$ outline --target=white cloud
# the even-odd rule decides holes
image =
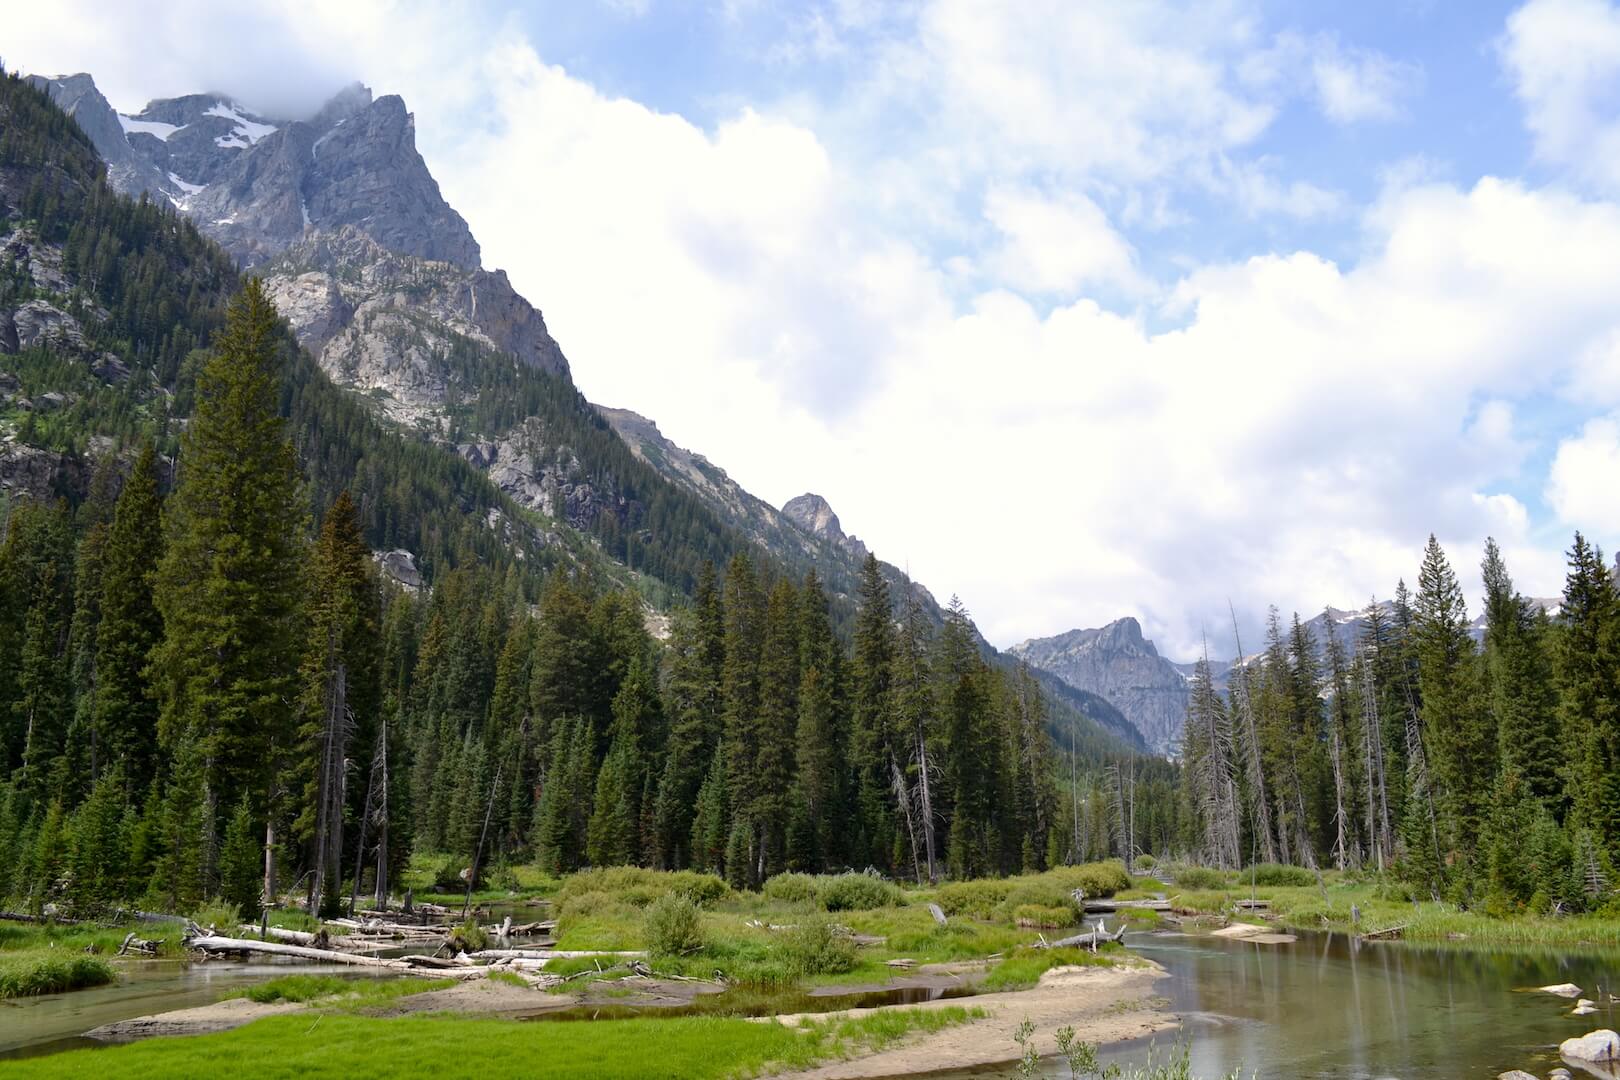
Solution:
[[[1307,96],[1328,119],[1341,124],[1373,120],[1390,120],[1400,115],[1401,100],[1414,94],[1422,84],[1423,70],[1416,64],[1395,59],[1374,50],[1344,45],[1336,35],[1325,33],[1309,35],[1285,30],[1266,48],[1245,56],[1239,66],[1240,77],[1249,86],[1271,88]]]
[[[1614,536],[1620,535],[1620,416],[1589,420],[1578,436],[1561,440],[1549,472],[1546,496],[1561,520],[1572,527]]]
[[[1147,285],[1138,272],[1132,247],[1110,224],[1106,214],[1092,200],[1077,192],[1050,196],[1028,189],[996,186],[985,196],[985,217],[1004,235],[1005,243],[989,257],[988,268],[995,279],[1034,293],[1060,293],[1072,295],[1086,284],[1124,292],[1141,292]]]
[[[1500,55],[1513,81],[1539,156],[1592,182],[1610,186],[1620,183],[1620,110],[1616,106],[1620,89],[1620,10],[1606,0],[1531,0],[1509,17],[1505,34],[1499,43]]]
[[[776,503],[809,488],[827,494],[847,525],[941,594],[960,592],[998,643],[1137,613],[1169,653],[1189,656],[1204,626],[1220,631],[1229,595],[1243,611],[1356,603],[1414,573],[1424,536],[1437,531],[1466,575],[1486,532],[1497,532],[1527,593],[1557,592],[1557,540],[1543,542],[1513,481],[1530,444],[1513,402],[1607,383],[1620,334],[1620,207],[1490,177],[1467,189],[1405,173],[1363,217],[1366,256],[1353,266],[1291,250],[1193,269],[1167,290],[1164,306],[1108,310],[1092,296],[1139,273],[1133,248],[1087,193],[1136,221],[1174,221],[1176,183],[1218,192],[1244,213],[1348,214],[1342,196],[1300,184],[1251,151],[1287,90],[1244,79],[1237,68],[1268,41],[1241,5],[998,5],[942,0],[923,6],[910,41],[882,40],[866,80],[835,104],[730,109],[711,127],[603,92],[548,60],[516,27],[482,15],[376,1],[333,8],[288,8],[316,71],[336,64],[408,100],[425,156],[486,252],[543,311],[592,399],[638,409]],[[148,58],[79,41],[58,27],[52,54],[136,88]],[[131,30],[88,4],[57,22]],[[184,70],[183,36],[163,71]]]

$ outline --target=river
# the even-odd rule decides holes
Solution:
[[[1190,1042],[1195,1075],[1210,1080],[1237,1068],[1266,1080],[1452,1080],[1493,1077],[1517,1067],[1543,1076],[1556,1062],[1558,1042],[1600,1027],[1620,1028],[1620,1010],[1610,1004],[1591,1017],[1570,1017],[1571,1001],[1528,990],[1542,985],[1573,982],[1599,1001],[1620,989],[1620,953],[1464,949],[1403,944],[1362,944],[1342,935],[1305,933],[1294,944],[1272,945],[1166,933],[1134,933],[1126,941],[1133,950],[1161,964],[1171,975],[1157,985],[1171,1010],[1184,1018],[1183,1038]],[[93,1027],[118,1019],[216,1001],[234,988],[293,970],[287,964],[153,961],[134,963],[113,986],[0,1004],[0,1056],[47,1052],[87,1042],[77,1036]],[[1142,1062],[1148,1047],[1127,1044],[1108,1050],[1104,1060]],[[1011,1074],[994,1071],[940,1073],[942,1078]],[[1161,1055],[1176,1037],[1159,1039]],[[1055,1062],[1049,1075],[1067,1075]]]

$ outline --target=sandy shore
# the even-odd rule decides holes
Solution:
[[[117,1021],[85,1032],[86,1037],[109,1041],[126,1041],[151,1037],[206,1034],[227,1031],[264,1017],[301,1010],[303,1005],[288,1002],[260,1003],[237,997],[207,1005]]]
[[[1161,1008],[1153,993],[1154,983],[1167,974],[1157,965],[1143,960],[1131,968],[1057,968],[1046,973],[1034,989],[884,1008],[934,1009],[957,1006],[982,1009],[990,1015],[872,1055],[788,1075],[801,1080],[852,1080],[1012,1062],[1018,1055],[1011,1031],[1026,1017],[1036,1026],[1035,1044],[1043,1055],[1056,1053],[1055,1030],[1073,1025],[1082,1041],[1103,1044],[1129,1040],[1177,1027],[1177,1018]],[[857,1016],[881,1010],[867,1009],[828,1014],[800,1014],[776,1018],[786,1023],[837,1016]]]

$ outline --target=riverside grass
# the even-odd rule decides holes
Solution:
[[[979,1009],[899,1009],[857,1018],[808,1021],[796,1028],[729,1018],[684,1017],[541,1024],[441,1017],[370,1018],[341,1014],[306,1015],[269,1017],[230,1032],[179,1039],[158,1039],[101,1049],[71,1051],[7,1065],[3,1075],[20,1078],[95,1075],[98,1080],[156,1080],[160,1078],[229,1075],[249,1080],[309,1080],[326,1077],[545,1075],[550,1080],[604,1080],[629,1077],[702,1079],[758,1076],[764,1069],[803,1069],[822,1062],[881,1050],[908,1036],[941,1030],[983,1015]]]
[[[83,953],[50,948],[37,948],[0,954],[0,1000],[57,993],[110,983],[116,976],[113,966],[100,957]]]

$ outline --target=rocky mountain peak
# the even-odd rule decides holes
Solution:
[[[1054,637],[1027,640],[1011,648],[1011,653],[1077,689],[1099,695],[1120,710],[1138,730],[1149,747],[1162,753],[1172,750],[1179,736],[1189,694],[1184,674],[1158,653],[1152,642],[1144,637],[1139,621],[1129,615],[1099,628],[1074,630]]]
[[[785,517],[807,533],[845,548],[862,560],[869,553],[866,545],[854,536],[845,534],[838,518],[827,501],[822,496],[812,493],[806,493],[789,500],[781,509]]]
[[[303,239],[309,230],[355,226],[392,251],[478,270],[481,266],[481,251],[464,219],[446,202],[415,145],[414,119],[397,94],[376,98],[359,82],[344,88],[311,117],[288,120],[261,116],[225,95],[206,93],[153,101],[133,117],[116,113],[86,74],[35,79],[65,111],[77,119],[109,165],[109,179],[120,192],[168,198],[247,267],[266,261]]]

